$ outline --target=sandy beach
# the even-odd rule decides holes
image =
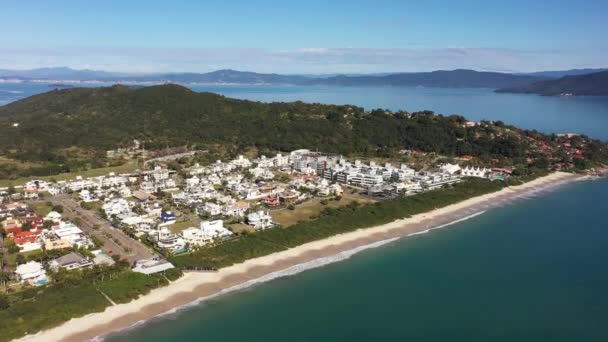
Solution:
[[[236,288],[240,285],[267,275],[321,258],[331,256],[382,241],[427,232],[431,229],[469,218],[490,209],[503,206],[519,199],[533,197],[579,178],[580,176],[558,172],[535,180],[520,186],[506,188],[497,192],[477,197],[429,212],[375,227],[371,227],[309,243],[284,251],[254,259],[213,272],[188,272],[183,277],[166,287],[154,290],[149,294],[129,303],[111,306],[104,311],[71,320],[57,327],[19,339],[18,341],[85,341],[130,327],[136,324],[201,299]]]

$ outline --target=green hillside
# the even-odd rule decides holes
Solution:
[[[551,139],[534,132],[526,132],[499,123],[465,127],[465,119],[460,116],[445,117],[428,112],[410,113],[381,110],[365,111],[360,107],[301,103],[264,103],[232,99],[212,93],[197,93],[176,84],[139,88],[119,86],[100,88],[78,88],[58,90],[34,96],[0,107],[0,158],[44,166],[31,169],[31,173],[39,175],[73,171],[85,168],[108,166],[105,157],[105,150],[130,145],[134,138],[143,141],[147,149],[155,149],[178,146],[201,148],[215,144],[230,146],[238,151],[252,146],[262,150],[285,151],[304,148],[348,155],[381,156],[393,155],[399,150],[412,149],[452,156],[472,155],[487,158],[524,158],[529,149],[527,135],[539,136],[543,139]],[[25,177],[26,170],[18,174]]]

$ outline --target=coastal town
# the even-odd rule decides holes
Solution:
[[[79,176],[61,181],[30,180],[24,185],[1,189],[0,217],[2,230],[3,274],[8,274],[3,281],[10,288],[44,285],[53,280],[51,274],[58,269],[73,270],[100,265],[111,265],[121,259],[128,261],[134,272],[150,274],[173,268],[167,257],[218,244],[239,236],[274,227],[285,227],[302,220],[309,220],[325,207],[345,205],[352,202],[371,203],[400,196],[407,196],[452,185],[467,177],[503,180],[511,174],[511,169],[464,166],[448,163],[417,170],[405,164],[394,165],[388,162],[349,160],[340,155],[311,151],[303,149],[267,157],[263,155],[250,160],[242,155],[228,161],[218,160],[208,165],[188,162],[193,153],[179,154],[154,160],[147,169],[121,174],[109,173],[103,176],[83,178]],[[167,167],[166,161],[179,158],[184,164],[179,173]]]
[[[174,269],[169,257],[190,253],[271,228],[283,228],[315,219],[326,209],[345,207],[354,204],[368,204],[450,187],[469,178],[512,183],[523,175],[520,170],[497,160],[484,160],[470,156],[448,158],[413,150],[399,150],[400,158],[371,158],[364,161],[337,154],[301,149],[267,156],[261,153],[238,155],[226,161],[203,158],[209,152],[198,150],[176,150],[150,155],[137,139],[129,146],[106,151],[108,158],[119,160],[135,160],[138,167],[126,172],[111,171],[103,175],[85,177],[75,174],[60,180],[52,178],[30,179],[21,184],[0,188],[0,217],[3,283],[8,290],[50,283],[57,269],[70,270],[88,268],[98,265],[111,265],[119,261],[127,262],[133,271],[148,275]],[[521,137],[528,146],[525,162],[542,170],[572,170],[585,161],[586,139],[574,134],[553,135],[549,141],[544,135],[529,134]],[[498,123],[464,121],[462,127],[484,130],[493,125],[492,140],[512,133]]]
[[[608,257],[605,211],[608,198],[608,50],[606,43],[608,1],[365,1],[336,2],[318,1],[58,1],[6,1],[1,11],[0,59],[0,342],[332,341],[608,341],[608,274],[603,263]]]

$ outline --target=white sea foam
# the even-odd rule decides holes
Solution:
[[[214,294],[200,298],[190,303],[174,308],[159,315],[155,318],[162,317],[165,319],[169,316],[189,308],[200,305],[206,301],[231,293],[245,290],[253,286],[271,281],[275,279],[292,276],[307,270],[321,267],[330,264],[346,260],[355,254],[370,249],[380,247],[400,239],[400,237],[396,237],[379,241],[336,254],[332,256],[324,257],[307,262],[295,265],[280,271],[273,272],[260,277],[229,288],[224,289]],[[538,187],[508,199],[503,200],[509,203],[515,203],[517,199],[526,199],[535,198],[540,194],[556,189],[560,186],[570,182],[570,180],[566,180]],[[434,230],[441,229],[476,217],[485,213],[488,210],[482,210],[444,224],[406,235],[408,237],[426,234]],[[148,320],[141,320],[127,328],[115,333],[123,334],[148,322]],[[96,337],[91,341],[99,342],[103,341],[104,337]],[[491,208],[491,205],[484,205],[483,208]],[[469,214],[472,210],[464,211]]]
[[[231,293],[245,290],[253,286],[271,281],[276,279],[295,275],[307,270],[318,268],[326,265],[346,260],[358,253],[370,249],[380,247],[400,239],[400,237],[396,237],[375,242],[367,245],[361,246],[326,257],[319,258],[311,261],[295,265],[285,269],[267,274],[263,276],[222,290],[214,294],[200,298],[194,301],[167,311],[156,317],[155,318],[168,316],[192,307],[197,306],[206,301]],[[428,229],[406,235],[407,237],[429,233],[432,230],[441,229],[451,225],[471,219],[486,212],[487,211],[480,211],[459,219]],[[125,333],[146,323],[148,321],[143,320],[137,322],[129,327],[117,333],[121,334]],[[92,341],[99,342],[103,341],[103,337],[95,337]]]
[[[190,303],[172,309],[163,313],[156,317],[161,317],[174,314],[188,308],[199,305],[204,302],[230,293],[244,290],[256,285],[264,283],[276,279],[291,276],[307,270],[321,267],[330,264],[348,259],[353,255],[368,249],[376,248],[393,242],[400,239],[399,237],[379,241],[366,245],[357,247],[350,250],[344,251],[331,256],[319,258],[311,261],[295,265],[285,269],[267,274],[263,276],[222,290],[214,294],[200,298]],[[129,327],[118,332],[120,335],[147,322],[143,320],[137,322]],[[91,340],[98,342],[103,341],[103,337],[98,336]]]
[[[454,224],[465,221],[480,215],[486,212],[487,211],[483,210],[456,220],[452,221],[448,223],[437,226],[429,229],[430,230],[432,230],[441,229]]]
[[[411,236],[426,234],[430,232],[430,229],[427,229],[425,230],[413,233],[411,233],[407,235],[408,237]]]

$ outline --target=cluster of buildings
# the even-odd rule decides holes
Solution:
[[[118,222],[134,229],[137,236],[146,234],[159,248],[175,253],[183,253],[190,246],[203,246],[216,240],[230,237],[233,233],[224,226],[224,220],[242,222],[256,230],[266,229],[275,225],[268,209],[294,205],[315,197],[341,196],[344,185],[366,190],[368,194],[380,195],[404,193],[411,194],[434,189],[459,182],[464,177],[494,178],[503,173],[493,169],[446,164],[434,169],[419,172],[404,164],[397,166],[387,163],[381,164],[374,162],[364,163],[359,160],[349,161],[342,156],[303,149],[270,157],[262,156],[251,160],[241,155],[227,163],[220,160],[205,166],[196,164],[188,169],[188,176],[183,179],[176,177],[176,171],[158,166],[151,170],[121,175],[111,173],[106,176],[86,178],[78,177],[74,180],[53,183],[37,180],[29,181],[24,188],[25,192],[33,194],[44,192],[55,194],[66,192],[75,192],[83,203],[102,201],[101,210],[112,223]],[[56,212],[44,218],[35,217],[16,202],[9,207],[0,207],[0,217],[9,213],[20,213],[20,218],[9,218],[2,223],[12,239],[23,251],[38,249],[43,245],[48,249],[61,248],[68,245],[87,246],[91,243],[78,227],[69,222],[63,222]],[[168,198],[176,208],[189,207],[200,216],[208,219],[196,227],[190,227],[174,234],[170,228],[177,220],[174,213],[162,209],[168,202],[158,201],[154,195],[161,191],[171,194]],[[26,230],[19,230],[24,220],[34,228]],[[46,227],[42,227],[44,221],[52,221]]]
[[[61,214],[52,211],[44,217],[37,216],[27,205],[18,202],[2,206],[0,209],[4,218],[1,224],[6,233],[6,239],[13,241],[15,245],[19,248],[20,252],[25,252],[43,249],[50,250],[68,248],[72,247],[81,248],[86,248],[94,246],[93,242],[81,229],[71,222],[62,220]]]
[[[23,189],[24,194],[26,198],[37,198],[39,193],[47,192],[54,196],[61,193],[72,192],[81,193],[82,199],[90,202],[97,198],[101,198],[112,192],[121,193],[125,196],[130,196],[130,190],[127,185],[131,182],[135,182],[138,178],[134,176],[122,175],[118,175],[110,173],[105,176],[83,178],[79,176],[72,180],[67,181],[49,182],[42,180],[32,180],[26,183]]]
[[[0,218],[2,218],[0,225],[6,233],[5,241],[11,241],[19,249],[19,253],[45,249],[46,251],[84,248],[91,249],[94,245],[93,241],[78,227],[74,223],[63,220],[61,214],[52,211],[43,217],[36,215],[29,205],[22,202],[15,202],[0,205]],[[113,264],[114,260],[100,250],[93,251],[95,258],[86,257],[73,251],[46,264],[33,260],[17,265],[14,271],[15,277],[19,282],[37,286],[46,284],[49,280],[47,276],[47,269],[57,270],[62,269],[70,270],[90,267],[96,264]]]
[[[173,176],[175,171],[159,167],[155,167],[153,170],[141,171],[133,173],[118,175],[113,173],[103,176],[84,178],[78,175],[74,180],[51,182],[40,180],[32,180],[26,183],[23,187],[23,191],[25,198],[30,199],[37,198],[38,194],[46,192],[52,195],[56,195],[62,193],[78,193],[82,201],[91,202],[99,200],[116,193],[122,197],[128,197],[133,195],[132,184],[137,184],[140,191],[151,194],[164,190],[177,189],[177,184]]]
[[[93,267],[95,265],[113,265],[115,262],[111,257],[101,250],[90,251],[94,257],[89,257],[77,252],[72,252],[52,260],[45,264],[34,260],[29,261],[16,267],[14,273],[17,280],[22,283],[26,283],[33,286],[40,286],[48,283],[49,279],[47,275],[47,270],[58,271],[62,269],[69,271]]]

